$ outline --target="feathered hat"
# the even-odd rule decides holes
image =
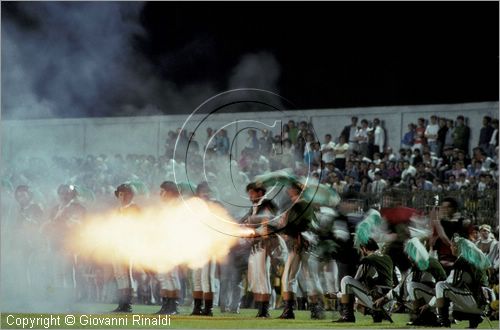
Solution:
[[[375,228],[381,226],[382,222],[381,216],[379,212],[373,209],[368,211],[367,215],[364,220],[359,223],[356,228],[356,232],[355,245],[359,247],[361,245],[366,244],[373,234]]]
[[[407,241],[405,245],[405,252],[413,262],[415,262],[420,270],[425,271],[429,266],[429,253],[425,247],[418,238],[415,237]]]
[[[453,238],[452,243],[456,245],[458,249],[459,256],[463,258],[468,262],[479,269],[483,270],[489,268],[491,265],[489,258],[472,242],[462,237],[455,235]]]

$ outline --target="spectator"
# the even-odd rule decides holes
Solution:
[[[424,135],[431,152],[435,157],[438,153],[438,145],[437,140],[438,136],[439,126],[437,122],[437,116],[433,115],[431,117],[431,121],[427,126]]]
[[[345,137],[341,135],[339,138],[339,142],[334,148],[335,161],[335,165],[340,171],[344,171],[345,170],[346,158],[349,147],[348,143],[346,142]]]
[[[356,134],[358,129],[357,125],[358,119],[359,118],[355,116],[351,118],[351,125],[346,125],[342,131],[341,136],[343,136],[346,142],[348,142],[350,152],[351,151],[358,151],[358,142],[356,138]]]
[[[229,145],[229,139],[227,135],[227,131],[225,129],[221,129],[217,134],[215,140],[216,138],[216,152],[218,156],[226,156],[228,155],[230,146]]]
[[[481,251],[487,255],[491,253],[496,246],[496,242],[497,243],[495,239],[491,233],[491,226],[487,225],[488,224],[484,224],[479,227],[480,238],[476,245]]]
[[[454,147],[464,151],[467,153],[469,152],[469,147],[470,129],[469,127],[465,125],[465,121],[464,117],[460,115],[460,116],[457,117],[457,125],[454,130],[453,135],[453,145]]]
[[[346,184],[346,182],[341,180],[339,176],[335,173],[332,173],[328,176],[330,177],[331,187],[340,195],[343,193],[344,187]]]
[[[343,191],[344,193],[351,192],[359,192],[361,185],[353,176],[347,175],[345,176],[346,184]]]
[[[281,140],[285,140],[290,138],[290,133],[289,135],[290,130],[288,124],[284,123],[286,124],[283,124]]]
[[[454,128],[454,124],[453,120],[449,119],[447,119],[446,122],[447,129],[445,141],[445,146],[453,146],[453,142],[454,142],[453,138]]]
[[[447,133],[449,129],[447,125],[446,124],[446,119],[444,118],[440,118],[439,121],[439,129],[437,134],[437,138],[438,150],[436,157],[441,157],[442,153],[443,153],[443,149],[446,143],[446,139]]]
[[[360,189],[359,192],[362,193],[370,193],[371,191],[371,181],[368,176],[363,176],[361,179]]]
[[[373,124],[374,122],[374,143],[373,141],[374,147],[374,152],[382,153],[385,147],[385,131],[381,126],[380,120],[377,118],[375,118]]]
[[[335,144],[332,140],[332,138],[331,134],[326,134],[325,137],[325,142],[321,145],[322,159],[325,163],[333,162],[335,158],[334,153]]]
[[[427,180],[425,175],[421,175],[416,178],[417,183],[417,186],[418,190],[427,191],[431,191],[433,187],[432,183],[431,182]]]
[[[493,131],[490,139],[488,148],[486,151],[488,155],[488,156],[493,157],[495,153],[495,149],[498,145],[499,137],[499,123],[498,119],[494,119],[492,122]]]
[[[260,153],[265,156],[269,156],[270,153],[272,149],[273,138],[272,137],[272,132],[267,129],[263,129],[261,138],[259,140],[259,145]]]
[[[437,177],[434,177],[433,179],[431,191],[435,192],[439,192],[438,193],[443,191],[443,187],[440,181]]]
[[[419,118],[417,122],[417,126],[415,130],[414,143],[412,150],[419,149],[421,150],[425,144],[425,129],[426,131],[425,124],[425,119],[423,118]]]
[[[420,149],[416,148],[413,152],[414,153],[412,157],[412,164],[413,166],[417,166],[419,164],[423,162],[423,160]]]
[[[374,180],[371,186],[371,192],[375,194],[379,194],[383,192],[387,186],[388,185],[386,181],[382,178],[382,173],[378,168],[374,173]]]
[[[368,129],[369,131],[368,122],[366,119],[362,119],[364,120],[361,120],[361,127],[357,129],[356,135],[356,139],[358,143],[358,147],[360,155],[363,157],[367,157],[368,155]]]
[[[456,184],[456,177],[452,174],[448,176],[448,181],[447,190],[450,191],[454,191],[459,190],[460,187]]]
[[[404,165],[404,169],[401,174],[401,180],[404,182],[408,182],[409,178],[415,176],[417,171],[416,168],[411,165],[410,165],[409,161],[405,160],[403,163]]]
[[[478,147],[482,148],[482,150],[487,151],[489,150],[489,146],[493,132],[495,130],[491,124],[492,120],[490,116],[484,116],[482,122],[483,126],[480,130],[480,134],[479,138]]]
[[[461,173],[458,176],[458,180],[457,178],[456,183],[459,188],[459,189],[463,189],[468,188],[470,184],[469,179],[468,181],[465,173]]]
[[[402,140],[401,141],[401,148],[406,149],[412,148],[414,144],[415,132],[415,126],[413,123],[409,123],[411,124],[408,124],[408,130],[404,135]]]
[[[291,119],[288,123],[288,127],[289,129],[288,133],[288,137],[291,141],[294,146],[297,142],[298,134],[298,129],[295,125],[295,122],[292,120]]]

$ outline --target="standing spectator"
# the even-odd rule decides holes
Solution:
[[[332,138],[331,134],[326,134],[325,137],[325,143],[321,145],[322,159],[325,163],[333,162],[335,157],[334,156],[334,152],[335,144],[332,140]]]
[[[267,129],[263,129],[261,138],[259,140],[259,145],[260,153],[263,155],[267,156],[270,154],[272,147],[273,140],[272,136],[272,132]]]
[[[367,157],[368,155],[368,122],[366,119],[362,119],[364,120],[361,120],[361,127],[357,130],[356,135],[356,139],[358,143],[358,147],[360,155],[363,157]]]
[[[488,155],[488,156],[493,157],[495,153],[495,149],[498,145],[499,137],[499,132],[498,127],[499,129],[499,123],[498,119],[494,119],[492,122],[493,131],[489,142],[488,149],[484,151],[486,151]]]
[[[441,157],[443,150],[444,147],[446,143],[446,138],[449,127],[446,124],[446,119],[444,118],[440,118],[439,121],[439,129],[437,135],[438,152],[436,156],[437,157]]]
[[[345,137],[342,134],[339,138],[339,143],[335,146],[334,150],[335,160],[335,165],[340,171],[344,171],[345,167],[346,161],[347,152],[349,148],[349,144],[346,143]]]
[[[288,135],[289,133],[289,138],[294,146],[297,142],[298,134],[298,129],[295,125],[295,123],[293,120],[289,120],[288,125],[289,130]]]
[[[424,144],[425,146],[425,129],[426,131],[425,124],[425,119],[423,118],[419,118],[417,127],[415,130],[415,132],[413,150],[418,149],[422,150],[423,146]]]
[[[381,127],[379,118],[375,118],[373,124],[374,122],[374,153],[379,152],[377,153],[382,153],[384,149],[385,145],[385,130]]]
[[[437,140],[438,136],[439,126],[437,122],[437,117],[434,115],[431,116],[431,121],[427,126],[424,135],[427,140],[427,143],[430,149],[430,152],[434,154],[435,157],[438,153],[438,145]]]
[[[480,131],[478,146],[484,150],[486,152],[487,152],[489,148],[489,144],[491,140],[491,137],[494,131],[494,129],[491,125],[491,121],[492,121],[491,117],[487,116],[484,116],[482,122],[483,126]]]
[[[290,138],[290,135],[289,134],[290,130],[288,124],[284,124],[283,126],[281,140],[285,140]]]
[[[465,121],[464,117],[461,115],[457,117],[457,125],[454,130],[453,135],[453,145],[454,147],[464,151],[465,153],[469,153],[469,147],[470,129],[466,124],[465,126]]]
[[[411,124],[408,124],[408,130],[404,135],[402,140],[401,141],[401,148],[407,149],[412,148],[414,144],[415,132],[415,126],[413,123],[409,123]]]
[[[257,151],[259,146],[256,130],[252,129],[251,129],[249,130],[248,131],[248,135],[245,147],[251,151]]]
[[[227,135],[227,131],[225,129],[221,129],[218,133],[216,137],[216,152],[218,156],[226,156],[229,152],[229,139]]]
[[[454,129],[454,124],[453,120],[449,119],[446,120],[446,125],[448,129],[446,135],[445,142],[445,146],[453,146],[453,137]]]
[[[345,126],[341,134],[348,143],[350,152],[351,151],[358,151],[358,142],[356,138],[356,134],[358,129],[357,125],[358,119],[359,118],[355,116],[351,118],[351,125]]]

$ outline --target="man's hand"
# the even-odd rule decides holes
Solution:
[[[388,302],[388,299],[384,296],[374,301],[374,305],[376,308],[380,308]]]
[[[419,313],[421,314],[423,313],[431,307],[427,304],[425,304],[419,308]]]

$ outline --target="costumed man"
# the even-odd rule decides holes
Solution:
[[[217,266],[215,258],[211,257],[202,268],[193,269],[193,293],[194,306],[191,315],[213,316],[213,306],[214,292],[216,291],[215,280],[216,266]],[[208,183],[205,181],[198,184],[196,188],[196,197],[197,197],[207,202],[211,201],[211,191]]]
[[[22,270],[26,276],[24,279],[26,280],[22,285],[32,286],[32,270],[34,254],[35,254],[40,246],[40,229],[43,217],[43,212],[41,207],[33,201],[33,194],[29,186],[25,185],[21,185],[16,188],[14,196],[19,205],[19,208],[16,221],[16,229],[19,233],[15,235],[19,240],[15,242],[19,244],[17,249],[21,256],[19,261],[22,263]]]
[[[457,200],[451,197],[447,197],[442,200],[438,211],[433,210],[430,215],[434,232],[430,242],[430,246],[437,251],[438,258],[443,267],[448,273],[452,268],[456,258],[451,252],[451,243],[450,239],[456,234],[462,237],[468,237],[470,221],[465,219],[458,210],[459,206]]]
[[[337,296],[340,291],[340,280],[344,277],[349,275],[353,276],[356,272],[356,266],[359,262],[360,258],[354,246],[354,235],[356,224],[363,220],[362,205],[363,201],[359,193],[353,192],[348,192],[342,195],[342,199],[337,208],[338,212],[333,222],[333,228],[334,240],[337,246],[336,251],[333,256],[334,260],[328,266],[328,270],[325,275],[327,278],[328,298],[333,299],[334,307],[337,303]]]
[[[61,253],[55,267],[55,283],[60,286],[65,290],[75,290],[78,283],[75,283],[73,272],[78,272],[76,261],[76,257],[72,252],[68,252],[65,246],[65,238],[69,237],[69,233],[76,228],[82,223],[85,216],[86,210],[77,200],[77,191],[74,185],[61,184],[58,188],[57,192],[60,203],[51,210],[50,215],[50,219],[44,226],[43,231],[47,230],[50,234],[50,249],[57,253]]]
[[[490,300],[494,300],[494,295],[492,291],[487,288],[488,282],[486,271],[490,265],[489,259],[470,241],[462,237],[455,235],[452,239],[450,247],[453,255],[457,258],[454,263],[450,274],[447,280],[436,283],[436,296],[429,302],[428,306],[436,308],[438,319],[438,325],[446,327],[450,327],[449,310],[450,302],[453,303],[453,317],[457,320],[469,320],[469,328],[476,328],[482,321],[484,312]]]
[[[167,272],[162,272],[158,273],[157,277],[160,284],[160,295],[162,302],[161,308],[156,314],[165,314],[174,315],[179,314],[178,308],[181,289],[181,285],[178,266],[173,268],[173,269]],[[180,192],[175,183],[171,181],[165,181],[160,186],[160,196],[162,201],[166,207],[174,207],[179,204]]]
[[[269,318],[270,299],[272,291],[270,275],[270,270],[271,262],[270,257],[271,241],[275,237],[269,236],[274,229],[268,227],[273,225],[271,222],[277,211],[277,206],[271,201],[264,198],[266,190],[263,186],[255,183],[249,183],[246,188],[252,207],[241,223],[253,229],[255,233],[252,242],[251,251],[248,260],[248,276],[249,290],[253,293],[255,305],[259,309],[256,317]]]
[[[373,301],[386,294],[392,289],[393,281],[393,265],[390,257],[381,253],[377,243],[371,238],[358,243],[362,256],[358,270],[354,278],[350,276],[345,276],[341,281],[341,286],[340,309],[341,317],[334,322],[344,323],[347,322],[355,322],[354,308],[355,298],[358,298],[359,304],[371,310],[372,318],[375,323],[379,323],[385,318],[392,322],[390,318],[382,308],[377,308]]]
[[[301,268],[305,273],[309,274],[309,269],[304,270],[308,265],[307,243],[301,234],[307,231],[315,216],[312,203],[301,198],[303,190],[302,184],[293,181],[287,191],[290,199],[291,199],[292,205],[283,215],[279,221],[278,227],[281,228],[281,234],[287,244],[288,254],[283,272],[282,281],[282,295],[285,307],[279,318],[286,319],[295,319],[294,310],[295,293],[297,292],[297,277]],[[315,318],[316,309],[319,308],[319,295],[314,295],[313,288],[307,288],[308,293],[313,295],[310,296],[311,310],[311,317]],[[306,278],[306,282],[310,283],[315,282]]]
[[[406,325],[421,326],[436,326],[436,315],[428,309],[422,307],[429,303],[435,294],[435,284],[446,279],[446,274],[442,266],[436,258],[430,256],[426,248],[418,238],[414,237],[406,242],[404,249],[411,263],[411,270],[405,280],[398,285],[385,296],[375,301],[375,305],[379,307],[391,300],[399,296],[400,300],[405,300],[411,303],[410,321]]]
[[[126,262],[114,261],[112,266],[118,290],[118,298],[119,300],[118,307],[111,312],[117,312],[132,313],[132,299],[133,291],[130,272],[131,268],[131,261]],[[119,216],[132,218],[140,214],[140,209],[133,201],[134,195],[134,191],[131,185],[127,184],[120,184],[117,188],[114,193],[120,204],[120,206],[117,212]],[[141,289],[139,282],[138,289]]]

